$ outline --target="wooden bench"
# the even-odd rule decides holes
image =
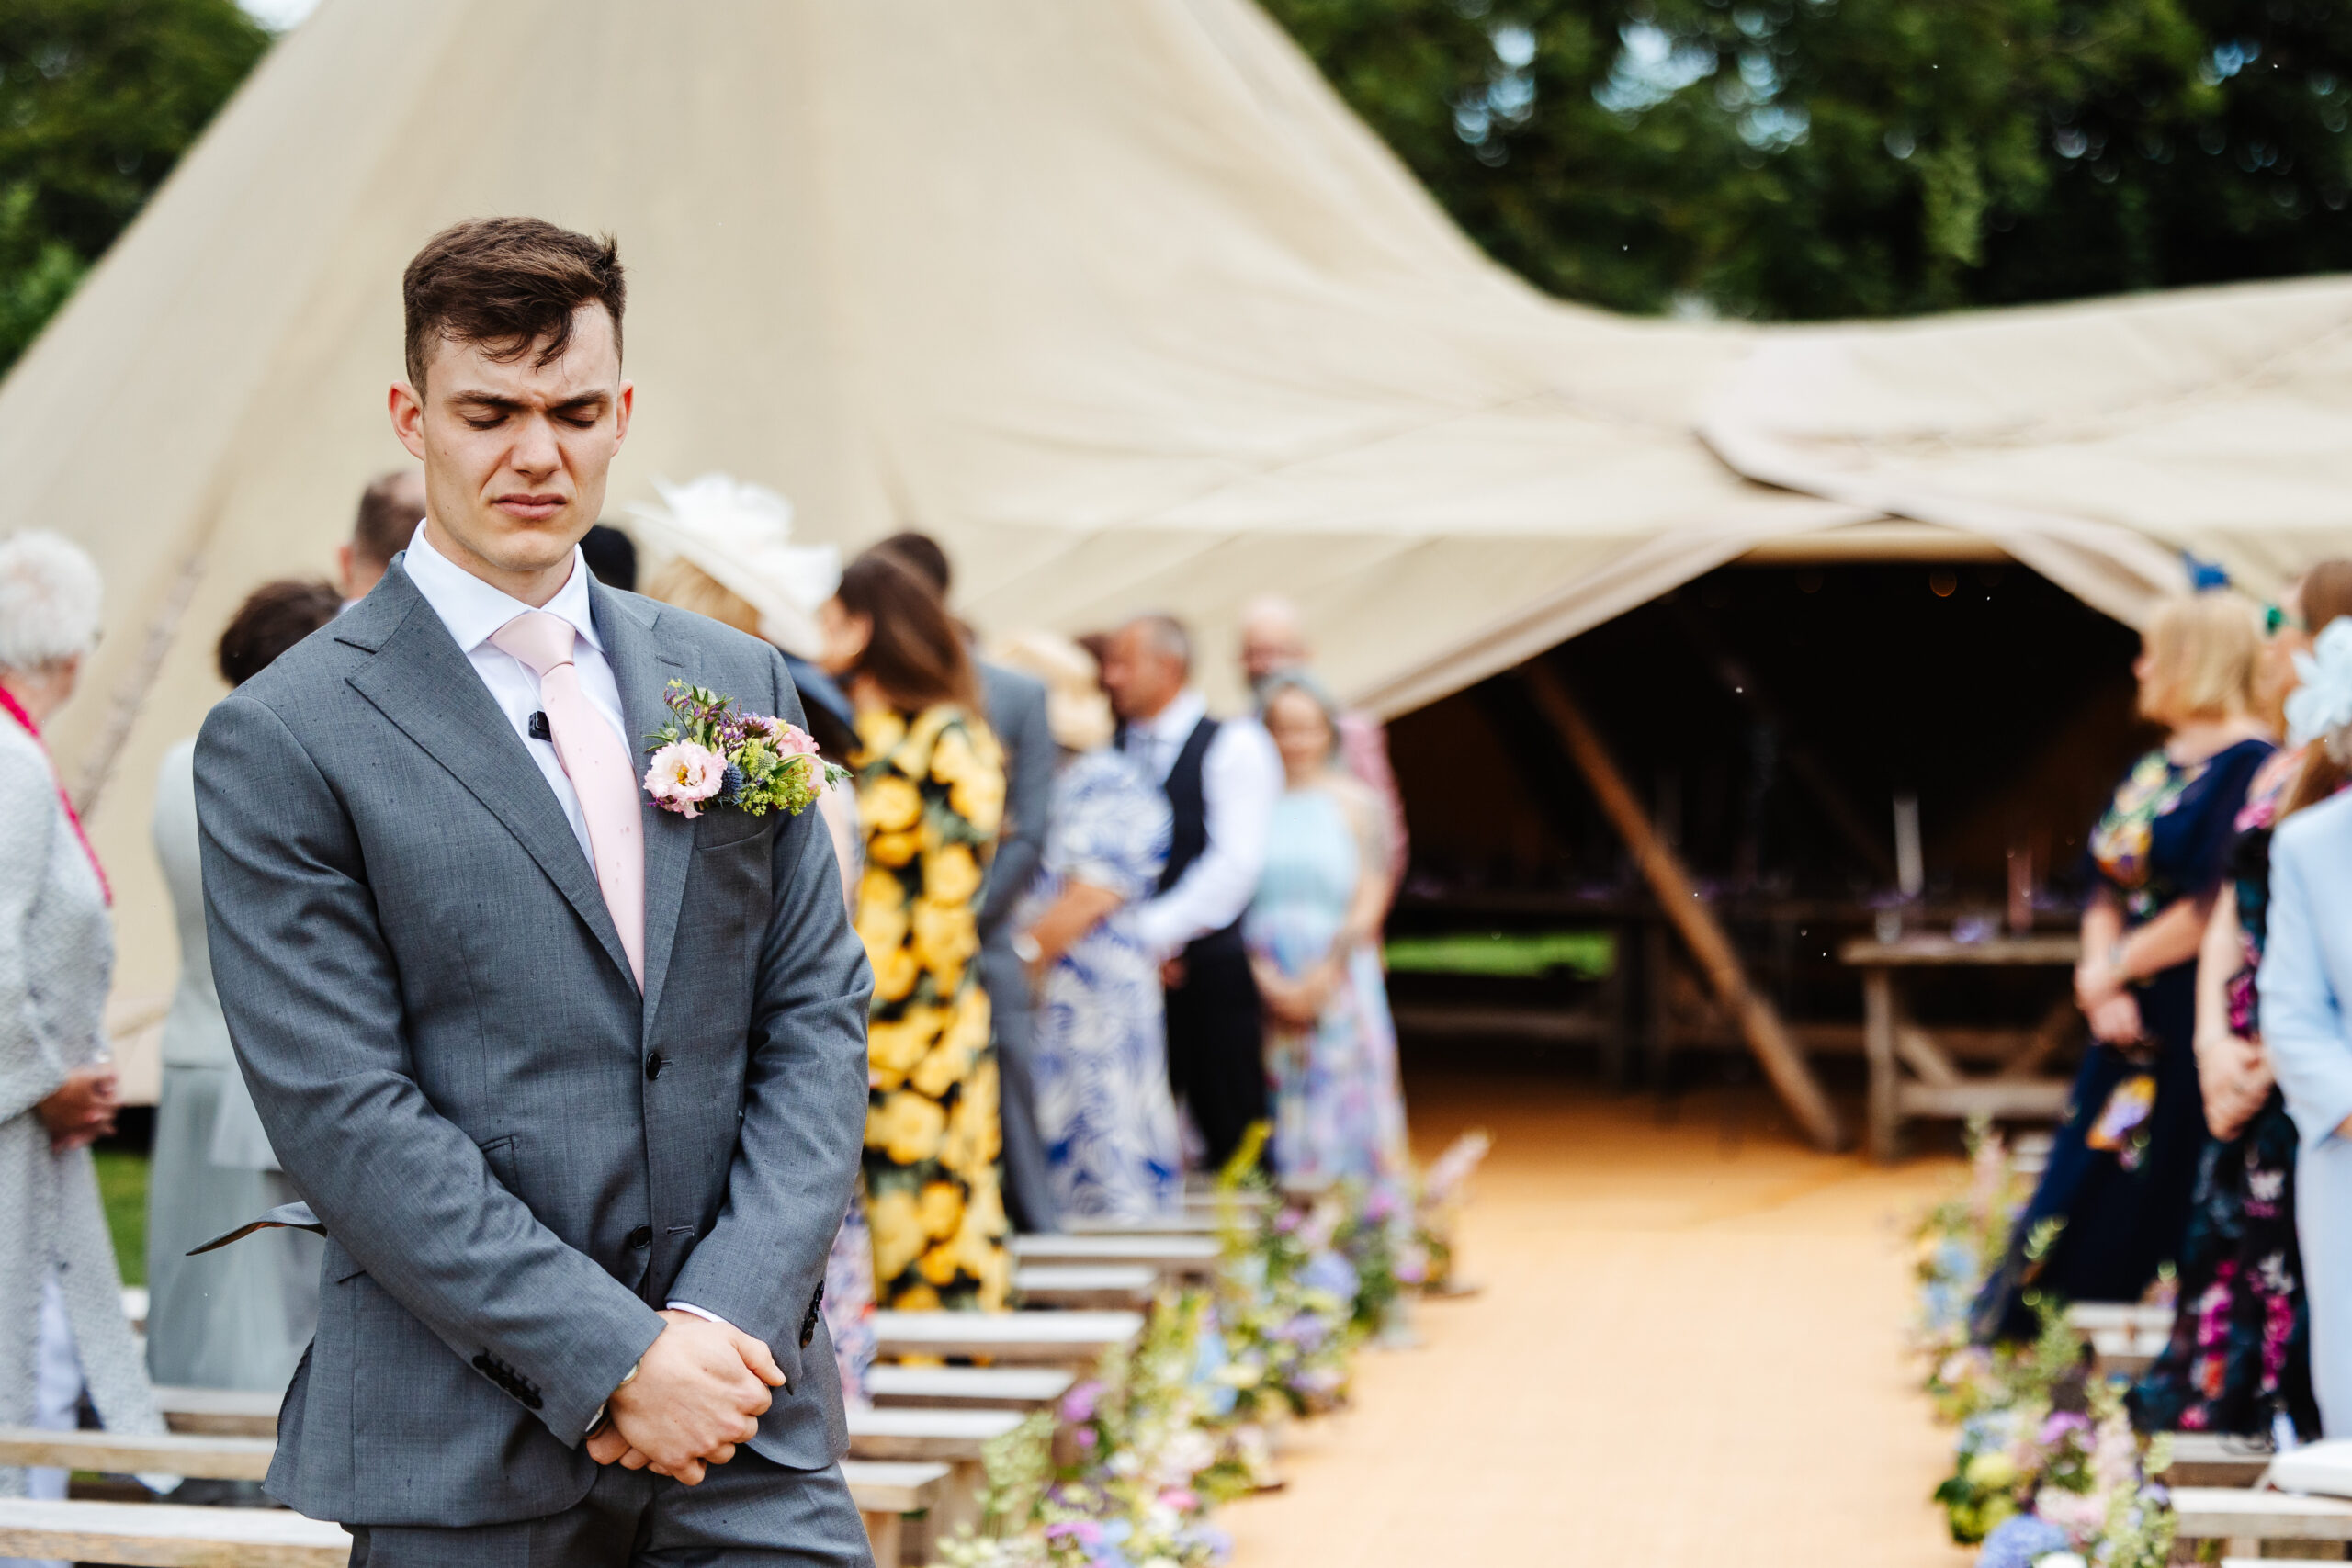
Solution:
[[[1143,1331],[1142,1314],[1127,1311],[1012,1312],[1001,1313],[879,1311],[874,1316],[877,1358],[965,1358],[1007,1363],[1091,1369],[1109,1348],[1132,1343]]]
[[[2116,1303],[2080,1303],[2068,1307],[2067,1323],[2088,1339],[2103,1372],[2136,1377],[2166,1346],[2174,1325],[2175,1308]]]
[[[863,1518],[877,1568],[897,1568],[903,1562],[903,1516],[927,1513],[947,1501],[951,1469],[944,1463],[853,1460],[842,1461],[841,1470]]]
[[[0,1556],[60,1557],[108,1563],[272,1567],[324,1562],[313,1553],[331,1546],[336,1568],[347,1562],[351,1539],[339,1529],[280,1510],[187,1507],[170,1504],[76,1504],[20,1506],[130,1511],[136,1518],[90,1512],[15,1518],[13,1529],[44,1534],[40,1540],[10,1534],[12,1515],[0,1510]],[[897,1434],[877,1439],[893,1452],[845,1460],[842,1470],[872,1540],[877,1564],[898,1564],[903,1515],[930,1512],[952,1501],[957,1463],[977,1467],[980,1443],[1020,1420],[1012,1412],[861,1412],[867,1429]],[[119,1434],[0,1427],[0,1463],[113,1472],[163,1472],[223,1480],[260,1480],[266,1474],[275,1442],[254,1437]],[[232,1521],[226,1533],[183,1527],[224,1517]],[[940,1457],[914,1458],[914,1450],[926,1445]],[[288,1533],[284,1521],[309,1529]]]
[[[1097,1218],[1077,1217],[1064,1220],[1061,1237],[1109,1236],[1215,1236],[1218,1230],[1218,1217],[1214,1210],[1188,1209],[1178,1213],[1150,1220],[1131,1222]],[[1015,1247],[1023,1238],[1016,1238]]]
[[[2171,1489],[2171,1500],[2177,1519],[2177,1535],[2182,1540],[2219,1540],[2224,1542],[2224,1557],[2259,1558],[2263,1540],[2352,1542],[2352,1500],[2261,1490],[2183,1486]]]
[[[1025,1412],[1056,1404],[1077,1379],[1072,1371],[1046,1367],[899,1366],[879,1363],[869,1370],[866,1380],[868,1397],[877,1410],[913,1407],[961,1410],[1004,1410]]]
[[[275,1448],[272,1439],[250,1437],[126,1434],[90,1430],[63,1431],[17,1427],[0,1427],[0,1465],[54,1468],[106,1473],[161,1473],[209,1479],[255,1481],[264,1480]]]
[[[1138,1309],[1149,1304],[1162,1278],[1155,1269],[1145,1266],[1041,1264],[1018,1267],[1013,1273],[1013,1291],[1026,1307],[1043,1309]]]
[[[1213,1237],[1188,1235],[1149,1235],[1124,1233],[1097,1233],[1082,1235],[1033,1235],[1016,1236],[1011,1245],[1014,1260],[1022,1267],[1057,1266],[1142,1267],[1171,1279],[1206,1279],[1213,1275],[1220,1252],[1218,1244]]]
[[[2249,1488],[2258,1483],[2277,1454],[2267,1439],[2256,1439],[2203,1432],[2177,1432],[2170,1434],[2173,1462],[2161,1478],[2168,1487]]]
[[[142,1568],[347,1568],[353,1540],[340,1527],[283,1510],[193,1506],[157,1503],[125,1503],[0,1498],[0,1557],[64,1560],[80,1562],[139,1565]]]
[[[207,1435],[275,1438],[283,1393],[160,1385],[153,1390],[159,1410],[169,1427],[175,1432]]]
[[[929,1509],[923,1533],[929,1545],[951,1537],[959,1525],[978,1526],[985,1479],[982,1453],[985,1443],[1012,1432],[1026,1418],[1026,1412],[1009,1409],[890,1408],[853,1408],[847,1412],[851,1459],[862,1461],[937,1463],[949,1467],[941,1499]]]

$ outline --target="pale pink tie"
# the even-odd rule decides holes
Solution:
[[[642,987],[644,974],[644,860],[638,782],[630,756],[620,738],[586,698],[574,660],[574,628],[559,615],[533,610],[508,621],[489,640],[538,673],[542,702],[557,755],[576,793],[588,832],[598,883],[634,974]]]

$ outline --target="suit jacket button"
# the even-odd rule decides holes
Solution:
[[[658,1051],[648,1057],[645,1066],[646,1077],[650,1080],[658,1079],[666,1063],[666,1058]]]
[[[628,1245],[633,1249],[641,1249],[649,1247],[652,1236],[650,1226],[640,1225],[631,1230],[627,1238]]]

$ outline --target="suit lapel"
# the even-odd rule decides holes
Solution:
[[[649,736],[673,716],[663,702],[668,683],[673,679],[693,680],[695,671],[656,636],[661,608],[650,600],[619,595],[592,581],[591,593],[594,618],[621,698],[633,760],[645,759]],[[673,948],[695,836],[695,822],[658,807],[646,795],[639,801],[645,859],[645,958],[643,1027],[650,1037]]]
[[[351,685],[447,770],[511,832],[585,922],[612,960],[628,975],[628,957],[591,867],[556,796],[524,744],[443,624],[415,589],[397,558],[378,588],[335,624],[336,638],[377,654],[348,679]]]

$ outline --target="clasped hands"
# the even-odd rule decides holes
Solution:
[[[660,1313],[667,1325],[640,1359],[636,1374],[613,1392],[606,1408],[608,1422],[585,1441],[589,1455],[600,1464],[618,1463],[629,1470],[649,1469],[690,1486],[700,1483],[708,1466],[729,1462],[738,1445],[756,1435],[758,1419],[773,1404],[772,1391],[786,1382],[766,1343],[733,1326],[673,1309]]]
[[[113,1133],[119,1106],[117,1076],[111,1066],[96,1065],[74,1068],[60,1087],[38,1104],[38,1111],[56,1154],[81,1147]]]
[[[2075,987],[2076,1000],[2095,1038],[2113,1045],[2129,1046],[2143,1037],[2144,1026],[2136,998],[2128,987],[2129,978],[2119,960],[2111,957],[2105,963],[2086,962],[2075,970]]]

